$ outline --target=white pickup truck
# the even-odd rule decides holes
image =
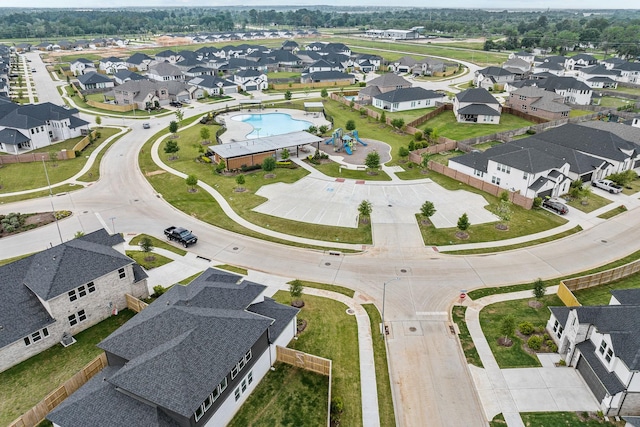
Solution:
[[[603,189],[603,190],[607,191],[612,194],[616,194],[622,192],[623,188],[619,185],[612,181],[610,180],[605,179],[601,180],[595,180],[592,182],[592,186]]]

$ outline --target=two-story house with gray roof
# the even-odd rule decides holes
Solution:
[[[358,92],[358,100],[364,103],[368,103],[372,102],[373,97],[382,93],[402,88],[409,88],[413,86],[409,81],[404,78],[393,73],[386,73],[367,82],[367,86]]]
[[[550,307],[551,314],[547,324],[547,330],[558,346],[558,351],[564,358],[568,366],[574,367],[581,375],[599,403],[605,416],[637,415],[640,411],[640,335],[638,331],[640,324],[640,289],[635,289],[610,291],[612,295],[608,305],[568,307]]]
[[[564,104],[564,98],[560,95],[554,93],[534,86],[524,86],[510,93],[505,105],[515,110],[535,116],[544,118],[548,120],[558,120],[569,117],[571,109],[568,105]]]
[[[453,111],[457,121],[467,123],[500,124],[501,107],[497,99],[492,96],[486,89],[480,88],[472,88],[459,93],[455,96],[453,104]]]
[[[90,71],[96,71],[95,65],[92,61],[85,58],[78,58],[70,63],[70,71],[76,76],[83,74]]]
[[[374,107],[393,112],[435,107],[437,103],[445,103],[448,99],[446,94],[424,89],[421,87],[413,87],[409,88],[403,88],[379,94],[372,97],[372,104]]]
[[[506,84],[514,81],[516,76],[515,74],[504,68],[493,66],[478,70],[474,74],[474,84],[477,88],[492,89],[496,85],[502,87]]]
[[[2,285],[2,297],[0,301],[0,372],[60,342],[65,334],[72,336],[127,307],[125,293],[142,298],[148,297],[146,274],[138,264],[124,254],[123,239],[120,235],[109,235],[104,229],[93,232],[0,267],[0,281]]]
[[[147,71],[146,75],[149,79],[161,82],[166,82],[175,80],[179,81],[184,79],[184,76],[181,70],[176,66],[168,62],[163,62],[150,66]]]
[[[113,74],[121,70],[126,70],[128,67],[126,61],[120,58],[112,56],[113,57],[109,57],[100,59],[99,64],[99,70],[103,71],[107,74]]]
[[[137,52],[139,53],[135,53],[125,60],[125,62],[128,68],[137,70],[138,71],[146,71],[153,61],[154,59],[145,54]]]
[[[593,66],[597,64],[596,58],[591,55],[583,53],[580,53],[566,59],[564,65],[566,70],[579,70],[582,68]]]
[[[242,278],[232,273],[208,269],[187,286],[176,285],[98,345],[107,354],[108,366],[46,416],[58,427],[84,426],[88,425],[118,427],[141,426],[225,426],[276,361],[276,346],[286,346],[295,335],[298,309],[280,304],[264,296],[265,286]]]
[[[233,81],[243,90],[248,92],[264,90],[268,88],[268,82],[267,75],[264,73],[254,69],[247,69],[239,71],[233,75]]]

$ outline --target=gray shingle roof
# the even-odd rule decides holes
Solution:
[[[495,66],[490,66],[479,70],[476,72],[487,76],[509,76],[514,74],[503,68]]]
[[[561,168],[565,163],[565,161],[559,158],[548,155],[540,151],[533,149],[522,148],[522,149],[503,154],[496,156],[491,156],[490,159],[494,161],[514,168],[525,172],[534,174],[548,170],[552,168]]]
[[[6,127],[18,129],[29,129],[38,126],[45,125],[47,121],[56,120],[61,120],[69,118],[78,113],[78,109],[67,109],[49,102],[44,103],[24,105],[23,106],[7,105],[0,105],[0,127]]]
[[[0,130],[0,143],[11,145],[17,145],[30,140],[30,138],[26,136],[17,130],[9,128],[4,129]]]
[[[640,289],[622,289],[618,290],[611,290],[611,293],[621,305],[640,305]]]
[[[247,310],[250,311],[275,320],[275,321],[269,328],[269,333],[270,337],[278,337],[282,333],[284,329],[297,314],[299,309],[281,304],[270,298],[265,297],[264,301],[250,305]]]
[[[576,345],[576,348],[579,349],[581,354],[589,364],[600,381],[610,395],[613,396],[618,393],[625,390],[625,386],[621,383],[616,374],[607,370],[595,353],[595,348],[593,344],[589,339]]]
[[[78,81],[85,85],[89,84],[93,84],[102,83],[113,82],[110,78],[106,76],[96,72],[88,72],[88,73],[77,76]]]
[[[393,73],[386,73],[368,82],[367,83],[367,87],[371,86],[375,86],[384,88],[389,87],[411,87],[411,83],[402,77],[397,75]]]
[[[443,95],[431,90],[427,90],[421,87],[413,87],[409,88],[403,88],[390,91],[375,96],[375,98],[386,102],[405,102],[429,99],[439,99],[443,97]]]
[[[458,114],[469,115],[475,115],[496,116],[500,116],[500,112],[499,112],[492,108],[484,104],[471,104],[459,109],[458,110]]]
[[[480,88],[471,88],[457,94],[456,97],[459,102],[469,103],[488,104],[500,104],[486,89]]]

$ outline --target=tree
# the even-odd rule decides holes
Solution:
[[[399,149],[399,155],[404,161],[408,155],[409,156],[410,153],[408,148],[404,146],[401,146]]]
[[[58,152],[54,150],[53,150],[49,152],[49,159],[54,167],[58,166],[57,165],[58,156]]]
[[[322,88],[321,92],[320,93],[321,97],[324,99],[326,99],[328,96],[329,95],[327,90],[326,88]]]
[[[400,118],[396,118],[392,120],[391,119],[391,124],[395,129],[400,130],[404,127],[404,123],[405,125],[404,119]]]
[[[512,217],[512,213],[511,202],[507,200],[500,200],[500,201],[496,209],[496,214],[501,221],[502,229],[508,229],[508,224]]]
[[[274,158],[272,157],[266,157],[263,161],[261,166],[263,171],[268,172],[272,172],[276,167],[276,162]]]
[[[307,131],[312,134],[316,134],[318,132],[318,128],[317,127],[312,125],[312,126],[309,127]]]
[[[284,99],[288,101],[290,101],[292,98],[292,92],[289,90],[287,90],[284,94]]]
[[[426,201],[422,204],[421,209],[421,213],[428,221],[432,215],[433,216],[436,212],[437,211],[432,201]]]
[[[428,170],[428,166],[430,161],[430,154],[428,153],[423,153],[422,155],[422,159],[421,166],[422,166],[424,170]]]
[[[360,215],[360,220],[363,222],[367,222],[370,215],[371,215],[372,209],[372,204],[368,200],[364,200],[359,204],[358,209],[358,211]]]
[[[365,159],[365,165],[368,169],[372,170],[376,170],[379,169],[380,165],[380,156],[378,152],[376,151],[372,151],[367,154],[367,155]]]
[[[147,253],[153,251],[154,247],[152,241],[149,237],[144,237],[139,241],[139,246],[142,252]]]
[[[385,111],[382,111],[382,112],[380,116],[380,122],[386,124],[386,115]]]
[[[500,331],[503,337],[502,342],[503,345],[510,345],[511,341],[509,337],[514,333],[515,329],[515,318],[511,315],[506,315],[502,320],[500,326]]]
[[[327,125],[321,125],[318,129],[319,133],[322,135],[328,132],[329,129]]]
[[[195,186],[196,186],[198,182],[198,178],[194,175],[188,175],[185,181],[186,181],[187,186],[190,187],[190,192],[195,192]]]
[[[217,173],[220,173],[226,169],[226,163],[224,159],[220,158],[220,160],[215,169],[216,174]]]
[[[182,121],[184,117],[184,112],[179,108],[175,111],[175,115],[178,122]]]
[[[245,183],[245,179],[244,175],[238,175],[235,180],[236,184],[238,185],[238,189],[240,190],[244,188],[242,187]]]
[[[347,131],[352,131],[356,129],[356,125],[354,120],[351,119],[346,122],[345,127]]]
[[[288,160],[290,157],[290,153],[288,149],[289,148],[284,148],[281,153],[281,156],[282,160]]]
[[[303,293],[304,287],[302,281],[297,278],[289,283],[289,290],[292,300],[292,305],[297,306],[295,307],[300,307],[305,306],[301,299]]]
[[[171,121],[169,125],[169,131],[173,134],[175,135],[178,130],[178,123],[175,121]]]
[[[541,278],[538,278],[534,283],[532,292],[534,297],[538,300],[542,299],[546,293],[546,289],[543,282]]]
[[[102,120],[100,116],[96,116],[95,121],[98,126],[100,126],[102,122]]]
[[[165,144],[164,151],[165,153],[169,155],[169,159],[172,160],[176,158],[178,157],[176,156],[172,156],[176,153],[180,150],[180,149],[177,142],[173,140],[167,140]]]
[[[200,130],[200,136],[203,141],[208,141],[210,137],[210,132],[208,128],[206,127],[202,127]]]
[[[466,233],[466,232],[469,228],[471,224],[470,224],[467,213],[465,211],[459,218],[457,223],[457,227],[460,231],[461,232]]]

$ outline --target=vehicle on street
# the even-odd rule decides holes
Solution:
[[[181,107],[182,105],[182,103],[178,101],[170,101],[169,105],[175,107]]]
[[[198,239],[191,231],[184,228],[180,227],[171,226],[164,230],[164,234],[168,240],[176,242],[183,245],[186,249],[190,245],[195,244]]]
[[[592,186],[595,187],[600,188],[612,194],[616,194],[622,192],[623,188],[621,186],[610,180],[604,179],[600,180],[595,180],[592,182]]]
[[[33,68],[31,70],[32,74],[34,72],[36,72],[36,70],[37,69]]]
[[[544,199],[542,203],[542,206],[550,210],[562,215],[566,214],[569,212],[569,208],[564,204],[558,201],[550,199]]]
[[[144,122],[146,123],[143,123],[143,129],[150,129],[150,124],[148,122]]]

